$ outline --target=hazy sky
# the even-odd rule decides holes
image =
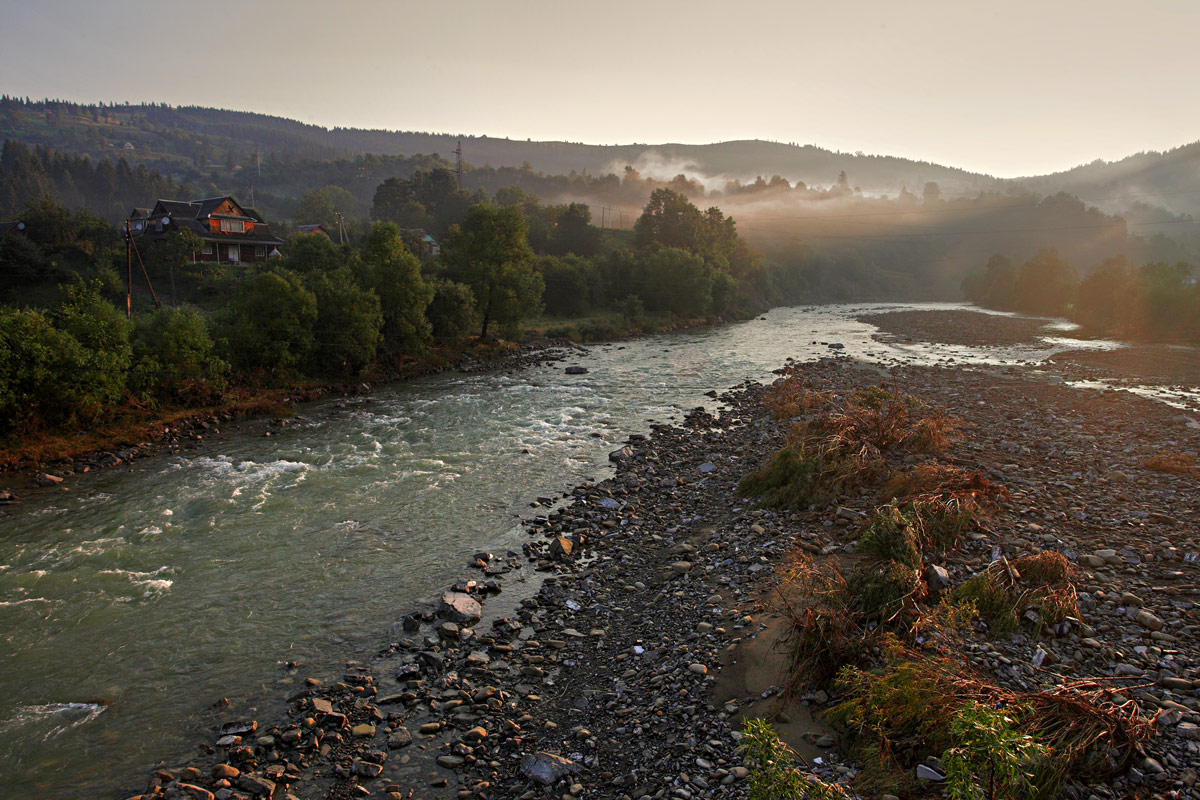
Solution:
[[[767,0],[664,2],[654,0],[459,2],[209,1],[0,0],[0,93],[88,101],[160,101],[258,111],[328,126],[372,127],[604,143],[706,142],[751,138],[810,143],[831,149],[906,156],[1008,177],[1061,170],[1099,158],[1114,160],[1141,150],[1168,148],[1200,139],[1200,2],[1185,0],[1130,2],[1041,0],[898,2]]]

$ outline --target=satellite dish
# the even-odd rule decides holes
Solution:
[[[18,231],[22,231],[25,230],[26,226],[24,222],[18,222],[16,227]]]
[[[166,225],[170,223],[171,219],[169,216],[163,218],[163,224]]]

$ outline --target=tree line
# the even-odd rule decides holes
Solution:
[[[982,269],[964,279],[963,288],[966,298],[984,307],[1043,316],[1064,316],[1079,325],[1084,333],[1095,336],[1110,336],[1147,341],[1200,341],[1200,284],[1193,266],[1184,262],[1152,262],[1133,268],[1124,255],[1108,258],[1080,280],[1074,267],[1052,249],[1044,249],[1018,267],[1006,255],[994,254]]]
[[[702,212],[681,194],[663,188],[653,195],[626,246],[613,247],[593,225],[587,205],[545,206],[518,189],[479,199],[433,179],[418,178],[410,187],[382,187],[375,220],[354,243],[339,244],[322,235],[294,236],[282,258],[254,266],[229,267],[195,262],[200,239],[189,232],[169,233],[157,242],[141,239],[137,251],[163,294],[172,294],[177,280],[211,309],[188,305],[148,309],[149,299],[139,293],[132,320],[111,301],[125,289],[117,271],[125,257],[125,242],[115,228],[85,212],[74,212],[46,198],[25,207],[26,230],[0,236],[0,266],[32,287],[8,295],[9,306],[0,308],[0,434],[12,435],[90,427],[124,408],[203,407],[219,402],[231,386],[280,386],[307,379],[343,380],[400,369],[437,348],[461,348],[469,339],[514,338],[545,309],[568,322],[557,332],[578,334],[568,320],[603,311],[619,328],[594,331],[602,336],[678,319],[737,318],[765,307],[766,270],[737,232],[735,223],[715,208]],[[430,257],[421,238],[387,218],[389,194],[397,194],[403,214],[425,204],[449,224],[438,257]],[[36,290],[60,285],[61,299],[38,307]]]

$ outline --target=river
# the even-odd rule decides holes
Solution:
[[[873,326],[854,321],[854,314],[901,308],[963,308],[957,304],[858,305],[779,309],[745,323],[593,347],[574,361],[590,370],[587,375],[565,376],[562,363],[509,374],[447,374],[381,388],[369,397],[305,404],[297,420],[269,437],[233,429],[192,450],[73,478],[61,490],[36,493],[0,515],[0,796],[7,798],[87,798],[135,794],[159,760],[175,765],[208,738],[203,730],[219,720],[247,716],[270,719],[307,676],[330,677],[346,659],[365,658],[394,637],[399,618],[467,570],[474,551],[521,549],[520,516],[536,513],[529,502],[608,475],[607,455],[629,435],[699,405],[715,405],[703,392],[771,375],[788,357],[807,360],[839,352],[876,363],[1033,363],[1078,342],[1052,337],[1034,346],[995,349],[875,342]],[[223,697],[231,706],[212,708]]]

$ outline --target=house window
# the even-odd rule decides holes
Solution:
[[[265,245],[255,245],[255,255],[256,259],[264,259],[266,256],[266,249]]]
[[[240,249],[238,245],[234,244],[232,245],[228,245],[228,253],[227,257],[230,262],[240,262]]]
[[[240,233],[244,231],[244,223],[240,220],[234,220],[222,219],[220,222],[220,228],[223,233]]]
[[[202,247],[201,255],[213,255],[213,245],[209,242],[205,242]]]

